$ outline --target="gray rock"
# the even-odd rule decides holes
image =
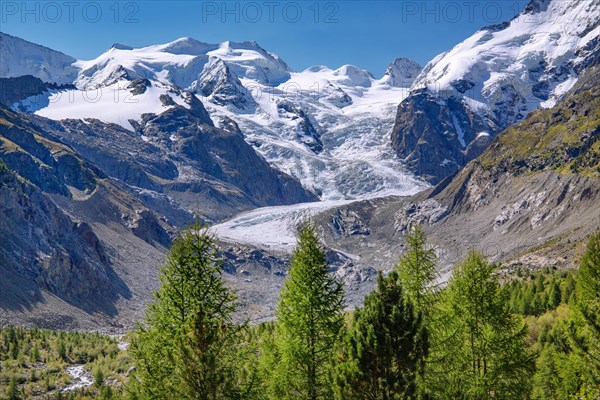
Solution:
[[[368,226],[366,226],[357,213],[350,210],[337,210],[331,219],[331,224],[332,228],[336,234],[345,236],[347,237],[353,235],[369,235],[371,232]]]

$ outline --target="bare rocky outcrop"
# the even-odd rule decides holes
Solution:
[[[372,232],[364,223],[360,217],[356,212],[348,210],[337,210],[331,219],[331,226],[336,235],[342,235],[346,237],[353,235],[368,235]]]
[[[247,144],[238,128],[230,122],[228,130],[217,128],[199,100],[195,96],[182,94],[187,106],[177,105],[160,115],[145,115],[134,132],[95,120],[78,120],[52,121],[33,115],[24,115],[0,106],[0,210],[2,214],[0,256],[0,324],[10,323],[69,329],[92,329],[98,327],[119,331],[131,326],[142,316],[151,295],[158,285],[157,272],[176,230],[192,221],[196,212],[206,221],[225,218],[243,209],[317,199],[294,179],[274,169]],[[266,257],[259,260],[262,269],[271,268],[282,272],[270,276],[283,279],[282,260]],[[137,90],[146,84],[141,80],[132,90]],[[241,258],[247,264],[250,256]],[[242,280],[242,286],[252,284]]]
[[[260,206],[284,204],[315,200],[316,196],[304,189],[297,180],[273,168],[246,143],[239,130],[224,130],[216,127],[199,100],[194,95],[187,95],[189,107],[175,106],[159,115],[145,115],[135,133],[113,124],[105,124],[97,120],[68,120],[56,122],[32,116],[33,120],[50,134],[67,144],[109,176],[124,182],[140,195],[151,198],[148,207],[177,223],[182,219],[182,213],[196,212],[211,220],[220,220],[243,210]],[[165,201],[157,201],[162,196],[166,196]]]

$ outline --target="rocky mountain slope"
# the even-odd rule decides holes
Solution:
[[[169,243],[173,228],[134,197],[130,196],[120,183],[111,179],[95,166],[79,156],[69,147],[50,137],[30,121],[0,105],[0,209],[1,215],[0,278],[0,324],[33,322],[66,328],[104,326],[109,325],[118,326],[130,316],[140,312],[148,299],[148,289],[156,284],[151,278],[155,275],[156,266]],[[133,256],[141,263],[125,262],[125,258]]]
[[[493,260],[507,262],[507,268],[569,267],[576,262],[580,240],[600,226],[600,67],[592,66],[560,102],[552,108],[533,112],[521,122],[500,133],[488,149],[457,173],[445,179],[434,188],[412,197],[380,199],[352,203],[320,214],[318,218],[328,245],[356,257],[356,263],[385,269],[391,267],[402,250],[402,239],[412,223],[421,224],[438,250],[442,278],[446,277],[452,264],[461,259],[471,247],[480,249]]]
[[[62,53],[24,40],[4,33],[0,32],[0,77],[5,78],[12,78],[27,75],[31,75],[47,83],[60,84],[72,83],[76,79],[78,72],[78,68],[72,64],[76,63],[76,59]]]
[[[129,327],[141,314],[156,283],[157,268],[176,231],[198,214],[207,221],[218,221],[244,210],[260,207],[316,201],[318,197],[280,169],[274,169],[256,149],[272,155],[256,138],[267,133],[290,136],[278,157],[294,166],[313,154],[318,163],[311,166],[313,175],[332,159],[331,146],[351,146],[357,151],[375,142],[375,146],[355,171],[342,170],[329,195],[358,196],[379,188],[416,192],[424,183],[396,174],[403,167],[385,147],[386,135],[381,125],[391,126],[390,116],[384,122],[371,107],[379,102],[391,108],[402,89],[396,85],[411,83],[421,67],[407,60],[397,60],[380,80],[351,65],[334,71],[323,67],[301,74],[293,73],[280,59],[251,42],[208,45],[186,38],[165,45],[136,49],[117,44],[96,60],[84,62],[1,33],[3,68],[0,75],[0,161],[2,165],[2,218],[0,323],[31,323],[63,328]],[[241,289],[241,302],[258,317],[271,314],[266,299],[275,300],[276,290],[264,292],[265,287],[279,288],[285,272],[284,259],[242,246],[225,244],[230,284]],[[314,115],[324,107],[323,119],[332,127],[353,115],[365,115],[354,121],[365,121],[345,143],[344,133],[330,138]],[[283,84],[292,78],[317,79],[325,88],[313,101],[310,93],[299,91],[299,98],[291,98]],[[277,100],[271,104],[252,92],[253,85],[272,89]],[[317,185],[304,185],[318,193],[331,176],[314,177]],[[242,128],[251,126],[259,117],[270,121],[247,133]],[[342,267],[348,260],[334,252],[331,260]],[[355,160],[349,152],[344,162],[349,169]],[[261,272],[263,279],[248,277],[249,271]],[[357,111],[346,115],[345,108],[357,107]],[[310,109],[302,105],[303,99],[312,101]],[[362,178],[358,172],[368,169],[372,172]],[[248,119],[238,118],[241,113],[248,112]],[[334,189],[347,182],[348,189]]]
[[[412,85],[410,94],[399,106],[392,136],[393,146],[399,156],[406,161],[413,171],[428,178],[432,182],[438,182],[480,154],[496,134],[524,118],[534,109],[553,107],[575,83],[587,67],[597,61],[600,45],[600,6],[597,2],[585,0],[532,0],[520,15],[502,24],[485,27],[447,52],[441,54],[428,63]]]
[[[296,180],[274,169],[245,142],[242,133],[233,121],[225,130],[215,127],[201,103],[192,95],[187,96],[185,106],[169,106],[160,114],[145,114],[140,122],[135,122],[136,130],[132,132],[115,124],[107,124],[97,120],[84,121],[73,119],[56,122],[35,116],[30,117],[43,129],[66,143],[109,175],[129,185],[135,193],[162,214],[173,219],[176,226],[186,223],[179,217],[183,213],[198,213],[210,220],[220,220],[242,210],[268,205],[287,204],[315,200],[316,196],[302,188]]]
[[[349,305],[358,304],[374,282],[377,269],[389,269],[402,250],[402,237],[412,222],[422,223],[439,250],[442,275],[474,245],[495,260],[509,261],[508,267],[565,266],[574,259],[580,239],[600,225],[598,81],[599,6],[582,0],[533,0],[521,15],[508,23],[485,28],[423,68],[408,59],[396,59],[380,79],[352,64],[333,69],[321,65],[296,73],[282,60],[254,42],[207,44],[186,37],[166,44],[135,48],[117,43],[94,60],[82,61],[0,32],[0,235],[0,323],[46,323],[60,328],[128,327],[140,316],[156,283],[156,271],[176,230],[197,215],[215,225],[211,228],[222,242],[228,280],[239,292],[243,313],[252,318],[271,316],[294,240],[293,229],[302,218],[312,217],[320,224],[333,272],[346,283]],[[433,189],[422,177],[439,184]]]
[[[146,117],[139,136],[118,126],[91,120],[84,122],[75,120],[53,121],[37,116],[18,113],[0,105],[0,211],[1,215],[0,234],[3,239],[0,245],[0,323],[32,323],[63,328],[109,328],[119,330],[134,323],[141,315],[157,282],[157,270],[176,230],[192,220],[194,212],[202,212],[206,218],[218,218],[241,209],[280,202],[315,199],[296,182],[273,169],[244,142],[238,130],[226,131],[213,127],[200,104],[189,109],[175,107],[159,115]],[[230,268],[234,285],[236,280],[236,266]],[[239,264],[245,258],[236,255]]]

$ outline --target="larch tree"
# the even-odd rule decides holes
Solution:
[[[447,316],[443,326],[437,325],[440,337],[436,352],[437,362],[432,364],[432,371],[435,397],[481,400],[490,398],[499,399],[516,399],[527,398],[531,389],[531,377],[534,371],[534,356],[529,352],[526,340],[526,327],[509,309],[508,293],[500,285],[498,278],[495,274],[496,266],[490,263],[479,253],[472,250],[464,261],[455,266],[443,299],[442,312]]]
[[[232,322],[232,314],[235,309],[235,297],[225,285],[222,278],[222,267],[214,240],[204,227],[195,224],[182,232],[175,241],[159,274],[161,285],[155,295],[155,300],[149,307],[144,324],[140,325],[130,351],[135,361],[137,370],[130,389],[140,397],[146,399],[228,399],[237,397],[237,387],[233,370],[236,333],[240,328]]]
[[[276,353],[273,358],[275,363],[271,372],[271,397],[278,399],[311,400],[322,399],[330,399],[332,394],[331,371],[335,346],[340,336],[343,320],[344,297],[342,285],[329,274],[325,251],[316,233],[314,225],[304,222],[299,229],[297,246],[293,253],[288,277],[282,289],[276,315],[278,320],[276,324],[274,345],[271,351]]]
[[[418,310],[426,313],[431,309],[434,293],[434,289],[433,285],[437,275],[436,268],[437,258],[434,247],[427,246],[427,239],[423,230],[420,225],[413,225],[409,231],[405,238],[405,244],[406,250],[400,258],[395,268],[398,271],[399,279],[407,298],[416,306]]]
[[[600,398],[600,230],[592,235],[580,263],[580,267],[577,275],[575,312],[574,321],[571,327],[571,337],[574,347],[583,360],[586,366],[583,378],[584,383],[579,397],[585,399]]]

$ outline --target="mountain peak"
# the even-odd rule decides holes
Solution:
[[[382,80],[391,86],[400,87],[410,87],[423,68],[417,63],[411,59],[400,57],[402,58],[396,58],[387,68]]]
[[[76,59],[63,53],[2,32],[0,32],[0,53],[1,57],[0,68],[0,77],[17,77],[27,75],[31,75],[42,80],[42,81],[60,84],[72,83],[77,75],[78,69],[74,65]]]
[[[126,45],[118,43],[114,43],[110,48],[110,49],[125,50],[132,50],[135,49],[131,46]]]
[[[169,53],[176,54],[184,54],[195,55],[204,54],[208,51],[215,49],[217,46],[209,44],[202,42],[190,37],[182,37],[164,45],[160,46],[161,50]]]
[[[354,65],[346,64],[337,69],[333,73],[334,75],[339,76],[346,77],[339,82],[351,85],[368,87],[371,86],[371,81],[375,79],[372,74],[368,71],[360,68]]]

